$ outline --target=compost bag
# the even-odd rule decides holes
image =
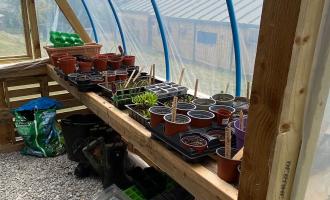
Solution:
[[[25,147],[21,151],[22,154],[28,155],[32,155],[40,157],[51,157],[56,156],[61,154],[65,152],[64,144],[64,140],[61,129],[59,125],[56,120],[56,109],[62,106],[55,100],[43,97],[29,102],[25,104],[13,111],[15,118],[15,124],[18,134],[24,139]]]

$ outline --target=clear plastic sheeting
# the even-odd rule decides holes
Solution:
[[[305,200],[309,200],[313,199],[318,200],[330,200],[330,99],[328,95],[328,99],[322,123],[321,130],[314,158],[306,192]]]
[[[209,95],[223,91],[229,86],[228,92],[234,94],[235,86],[235,66],[232,36],[228,12],[225,0],[175,0],[171,1],[161,0],[157,1],[163,20],[169,47],[171,78],[172,81],[177,81],[182,67],[186,69],[183,83],[190,88],[194,88],[195,80],[199,78],[199,91]],[[129,0],[127,1],[114,1],[119,9],[124,31],[129,41],[128,48],[132,50],[132,54],[136,53],[141,55],[145,65],[149,65],[155,62],[158,76],[165,77],[165,68],[163,50],[161,39],[157,23],[151,3],[149,1],[137,0]],[[239,27],[240,34],[242,69],[242,82],[251,81],[252,77],[258,37],[259,27],[263,0],[234,0],[234,4]],[[246,95],[246,88],[244,83],[242,89],[242,94]]]
[[[103,53],[108,52],[112,52],[116,51],[119,53],[117,46],[121,44],[121,39],[115,19],[111,9],[109,5],[108,0],[85,0],[87,6],[94,24],[99,42],[99,43],[103,45],[102,49],[101,49]],[[90,20],[88,18],[86,10],[83,6],[82,1],[73,0],[69,0],[70,5],[73,9],[78,18],[82,23],[85,29],[93,40],[94,40],[93,32]]]
[[[39,1],[35,1],[38,25],[39,34],[42,56],[44,57],[48,57],[47,53],[43,48],[43,46],[50,45],[51,45],[50,41],[49,40],[50,35],[49,32],[51,31],[70,32],[74,32],[71,26],[59,8],[54,0],[41,0],[43,1],[37,0]]]

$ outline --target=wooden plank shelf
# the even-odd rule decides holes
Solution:
[[[198,199],[217,200],[233,200],[238,198],[238,191],[235,187],[219,178],[215,172],[215,162],[211,160],[203,164],[190,164],[181,159],[175,152],[169,150],[163,145],[157,141],[152,139],[150,131],[123,112],[118,109],[105,99],[94,92],[82,93],[72,86],[66,81],[58,76],[51,65],[47,65],[47,72],[50,77],[58,83],[93,112],[101,118],[118,132],[123,138],[134,146],[140,153],[179,183]]]

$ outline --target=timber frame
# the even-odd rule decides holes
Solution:
[[[193,194],[200,200],[226,199],[230,200],[239,199],[245,200],[284,199],[303,199],[305,189],[321,123],[326,100],[328,96],[330,84],[330,37],[330,2],[326,0],[264,0],[255,67],[251,94],[248,127],[248,132],[246,139],[239,187],[236,188],[217,177],[214,170],[200,164],[192,165],[186,163],[155,141],[150,138],[150,133],[128,116],[115,108],[103,98],[95,93],[81,93],[58,77],[46,59],[39,59],[35,61],[9,65],[0,69],[0,151],[18,150],[23,144],[16,145],[12,116],[8,115],[10,109],[20,105],[24,100],[16,102],[10,99],[33,93],[48,97],[52,93],[60,91],[66,93],[52,96],[64,102],[67,108],[84,105],[88,106],[76,112],[93,112],[120,132],[123,138],[133,146],[144,159],[163,170]],[[0,64],[5,62],[40,58],[41,52],[35,6],[35,0],[21,0],[28,56],[6,58],[0,58]],[[57,4],[73,28],[82,38],[86,42],[92,41],[74,13],[67,0],[54,0]],[[36,84],[40,87],[17,90],[7,90],[20,84]],[[60,118],[68,115],[62,112]]]

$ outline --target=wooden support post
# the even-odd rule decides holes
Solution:
[[[316,40],[318,33],[324,0],[265,0],[263,10],[252,88],[251,101],[245,146],[239,189],[239,200],[251,199],[255,200],[274,199],[289,199],[300,146],[306,95],[311,72]]]
[[[68,21],[71,25],[75,32],[80,35],[80,36],[84,42],[88,43],[92,42],[91,38],[85,30],[84,28],[75,14],[73,10],[69,4],[67,0],[55,0],[57,4]]]
[[[28,19],[29,23],[31,38],[32,48],[33,58],[40,58],[41,56],[41,51],[40,44],[38,27],[36,11],[35,4],[35,0],[26,0],[27,8]]]
[[[6,100],[5,85],[3,80],[0,80],[0,146],[3,145],[9,144],[11,139],[11,134],[13,134],[13,124],[12,119],[9,108],[8,108]]]
[[[42,76],[44,77],[40,77],[40,83],[39,81],[40,85],[41,95],[43,97],[48,97],[49,95],[49,91],[48,80],[48,76]]]

